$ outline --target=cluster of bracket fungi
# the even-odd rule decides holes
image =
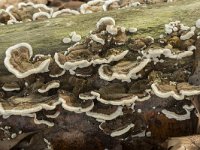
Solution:
[[[93,0],[83,4],[80,6],[79,10],[65,9],[57,10],[57,8],[53,8],[49,7],[44,4],[35,4],[31,2],[26,3],[22,2],[17,4],[18,5],[12,5],[8,6],[5,10],[3,9],[0,10],[0,23],[1,25],[18,23],[27,22],[38,20],[44,20],[49,18],[53,18],[63,16],[74,15],[85,14],[102,11],[107,11],[115,9],[119,9],[127,7],[135,7],[139,6],[143,3],[151,3],[148,1],[142,1],[142,3],[130,0]]]
[[[143,134],[146,128],[138,122],[139,119],[138,114],[142,113],[142,104],[148,103],[152,110],[156,108],[170,119],[183,120],[190,119],[190,113],[194,108],[190,100],[191,96],[200,94],[200,86],[191,85],[188,81],[192,71],[193,58],[191,59],[196,48],[195,41],[199,38],[197,31],[200,26],[200,20],[198,20],[195,27],[189,27],[182,24],[178,21],[169,23],[165,25],[165,34],[156,40],[149,36],[142,38],[133,38],[136,33],[137,29],[133,28],[128,29],[115,25],[115,20],[110,17],[104,17],[97,22],[96,29],[89,34],[82,42],[78,42],[64,51],[55,53],[54,56],[39,54],[33,55],[32,47],[27,43],[20,43],[11,47],[6,50],[6,56],[4,62],[5,66],[15,77],[12,76],[12,80],[1,79],[1,86],[0,113],[5,119],[12,115],[28,116],[33,117],[36,124],[45,124],[49,126],[54,126],[53,119],[59,115],[58,106],[62,106],[64,110],[77,113],[84,113],[100,122],[99,128],[105,133],[113,137],[122,135],[139,127],[143,129]],[[53,112],[50,114],[46,115],[46,119],[39,120],[36,113],[42,110]]]

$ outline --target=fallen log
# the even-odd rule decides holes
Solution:
[[[180,56],[178,54],[168,55],[169,58],[163,58],[166,63],[156,62],[158,60],[148,60],[148,65],[145,66],[146,72],[143,68],[140,73],[143,78],[134,80],[130,77],[125,78],[118,76],[111,78],[105,73],[106,77],[100,74],[100,70],[98,65],[93,68],[91,77],[81,77],[68,73],[58,78],[60,85],[59,90],[45,91],[44,88],[51,79],[48,73],[42,73],[19,79],[14,76],[9,78],[3,74],[8,74],[3,62],[7,48],[21,42],[26,42],[32,44],[35,54],[45,54],[58,52],[67,49],[68,46],[62,43],[62,39],[71,32],[75,31],[85,37],[95,27],[95,23],[103,16],[111,16],[116,19],[118,25],[129,27],[137,27],[139,31],[133,38],[139,38],[151,35],[156,39],[163,31],[163,25],[169,22],[170,18],[173,20],[180,20],[188,25],[193,25],[199,16],[199,10],[200,2],[196,1],[179,1],[170,6],[163,4],[136,9],[127,9],[102,13],[96,13],[88,15],[71,16],[68,18],[59,18],[51,19],[41,22],[35,22],[5,26],[1,26],[0,37],[1,46],[0,51],[1,87],[4,88],[1,92],[6,94],[1,96],[1,132],[0,136],[1,140],[0,145],[6,149],[19,149],[23,148],[28,149],[46,148],[63,149],[131,149],[129,148],[141,149],[141,145],[147,146],[142,149],[149,149],[149,144],[153,148],[157,149],[161,147],[160,143],[169,137],[178,136],[184,136],[196,133],[197,119],[195,112],[188,97],[187,92],[179,93],[182,89],[188,90],[195,89],[199,90],[199,87],[194,87],[187,84],[188,80],[188,73],[192,67],[193,59],[193,54],[178,60],[172,58]],[[111,119],[104,116],[94,119],[81,107],[74,112],[68,108],[66,104],[75,102],[74,97],[78,98],[83,92],[90,92],[94,94],[81,96],[83,101],[85,97],[94,97],[94,106],[99,106],[96,111],[103,113],[108,114],[114,110],[121,110],[122,107],[123,115],[119,114]],[[44,105],[43,97],[51,97],[52,93],[59,96],[61,106],[59,105],[51,111],[42,110],[27,114],[20,111],[21,107],[20,103],[24,104],[23,107],[35,107],[39,104]],[[8,91],[5,85],[10,80],[23,84],[22,91],[14,93]],[[138,94],[137,101],[123,102],[125,98],[130,98],[130,94]],[[130,61],[127,66],[132,63],[135,53],[133,52],[126,56],[124,61]],[[162,95],[165,91],[169,90],[172,94],[170,96]],[[163,77],[169,79],[170,84],[162,82]],[[113,69],[117,63],[111,63],[109,67]],[[133,44],[134,40],[125,42],[125,44]],[[144,90],[152,87],[150,94]],[[162,88],[162,84],[166,87],[171,87],[168,89]],[[21,137],[21,133],[30,133]],[[107,105],[108,106],[101,106],[100,102]],[[176,62],[176,67],[170,66]],[[63,92],[63,90],[67,90],[70,94]],[[123,67],[123,61],[118,60],[121,64]],[[38,93],[39,89],[45,93]],[[84,108],[90,104],[83,104]],[[18,115],[13,114],[14,109]],[[175,90],[177,85],[180,90]],[[54,99],[49,102],[55,102],[55,96]],[[149,53],[145,55],[150,58]],[[147,98],[147,100],[142,101],[143,98]],[[28,95],[33,96],[32,100]],[[181,70],[177,73],[177,68]],[[22,98],[19,103],[19,97]],[[191,17],[190,13],[194,13]],[[108,67],[102,65],[101,67]],[[185,72],[180,69],[186,70]]]

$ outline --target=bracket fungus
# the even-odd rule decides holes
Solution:
[[[101,66],[98,71],[100,76],[100,78],[105,79],[103,80],[111,81],[115,79],[122,80],[122,81],[126,81],[130,82],[130,81],[133,76],[137,76],[133,78],[138,78],[141,76],[136,77],[138,76],[136,74],[140,71],[147,65],[150,60],[149,59],[145,59],[140,62],[134,61],[136,62],[130,61],[121,61],[115,65],[114,66],[104,65]]]
[[[93,117],[97,119],[104,120],[112,120],[116,118],[121,115],[123,115],[122,108],[121,106],[106,105],[101,103],[98,103],[94,105],[93,109],[85,113],[89,116],[92,117]]]
[[[0,111],[1,115],[5,116],[18,115],[23,115],[21,116],[28,114],[34,113],[39,111],[43,109],[50,110],[51,110],[55,109],[58,104],[61,104],[55,96],[45,97],[38,95],[35,94],[34,96],[33,94],[25,97],[22,97],[14,96],[8,99],[8,101],[2,100],[1,101],[0,107],[1,107]],[[40,102],[36,101],[39,99],[40,99]]]
[[[58,80],[54,80],[52,81],[51,81],[45,84],[40,88],[38,90],[39,93],[44,93],[50,90],[55,88],[59,88],[60,86],[60,81]]]
[[[4,60],[4,63],[7,69],[17,77],[20,78],[24,78],[32,74],[42,73],[43,72],[47,72],[50,61],[50,59],[43,60],[41,61],[31,62],[31,60],[30,60],[33,54],[32,47],[27,43],[20,43],[8,48],[6,51],[6,56]]]
[[[8,83],[4,83],[4,85],[2,87],[3,90],[8,92],[8,91],[12,92],[10,91],[19,91],[21,89],[19,84],[16,82],[10,82]]]
[[[62,91],[59,92],[59,100],[62,104],[62,106],[65,110],[72,111],[78,113],[86,112],[91,110],[94,106],[94,104],[92,100],[86,100],[86,101],[78,99],[72,94],[62,90]]]
[[[118,105],[129,105],[135,102],[138,98],[137,96],[129,93],[126,93],[125,89],[123,85],[119,84],[115,83],[117,84],[112,84],[105,87],[100,88],[99,91],[92,91],[91,94],[97,97],[95,98],[100,102],[105,104]]]
[[[145,132],[148,131],[148,136],[152,132],[151,129],[147,129],[149,122],[143,118],[147,109],[156,111],[168,119],[175,119],[179,121],[183,121],[189,118],[194,113],[190,98],[200,94],[200,89],[199,85],[192,85],[188,82],[192,71],[193,55],[196,50],[195,44],[197,35],[195,29],[185,26],[177,21],[165,25],[165,30],[166,34],[161,35],[158,41],[150,36],[138,38],[133,34],[138,30],[135,28],[126,29],[125,27],[116,26],[115,20],[110,17],[104,17],[97,22],[95,30],[90,32],[88,36],[81,40],[81,36],[73,32],[70,35],[70,40],[77,43],[70,47],[66,47],[66,51],[55,52],[54,56],[41,54],[33,55],[32,47],[27,43],[22,43],[12,46],[6,50],[6,56],[4,62],[6,68],[17,77],[12,83],[0,80],[1,91],[0,109],[0,113],[5,118],[13,115],[32,116],[36,124],[45,124],[49,126],[53,126],[55,122],[53,120],[59,116],[61,110],[76,113],[82,113],[87,117],[91,117],[102,123],[99,126],[102,131],[112,137],[125,136],[130,133],[132,137],[141,136],[145,136]],[[41,111],[49,110],[53,112],[43,117]],[[61,11],[53,14],[54,17],[62,15]],[[89,3],[92,7],[96,7],[96,1]],[[105,1],[98,1],[97,7]],[[63,13],[68,13],[68,10],[62,10]],[[22,3],[19,7],[24,7]],[[29,7],[33,7],[31,3]],[[49,11],[42,11],[47,13]]]

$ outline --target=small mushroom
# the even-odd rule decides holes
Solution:
[[[121,1],[119,0],[109,0],[105,1],[105,2],[102,7],[103,7],[103,10],[106,11],[107,11],[120,8],[119,2]]]
[[[81,39],[81,35],[78,34],[74,31],[69,34],[71,38],[72,41],[74,42],[79,42]],[[78,44],[80,43],[76,43]],[[75,45],[76,47],[76,44]]]
[[[145,59],[139,62],[137,61],[121,61],[117,63],[118,64],[112,66],[108,65],[101,65],[101,66],[98,71],[100,78],[105,79],[103,80],[111,81],[115,79],[116,79],[129,82],[131,81],[131,78],[144,68],[150,61],[150,59]]]
[[[41,119],[39,115],[39,114],[34,113],[33,115],[34,119],[34,123],[38,125],[43,124],[47,125],[49,127],[53,127],[54,125],[54,123],[48,120],[51,120],[47,118],[45,118],[45,120],[43,115]]]
[[[51,81],[45,84],[40,88],[38,90],[39,93],[45,93],[52,89],[59,88],[60,86],[60,81],[58,80],[55,80]]]
[[[177,100],[182,100],[186,97],[184,96],[192,96],[200,94],[200,88],[199,86],[195,86],[191,85],[188,83],[176,83],[172,84],[162,83],[154,83],[151,85],[152,89],[157,96],[163,98],[167,98],[171,96],[175,98]]]
[[[115,34],[112,40],[112,42],[116,45],[121,45],[125,44],[128,39],[126,33],[125,32],[125,28],[124,27],[120,27],[119,26],[118,31],[116,35]]]
[[[5,24],[7,24],[9,21],[14,19],[15,20],[14,16],[13,16],[8,12],[4,10],[0,10],[0,23]]]
[[[8,92],[15,91],[19,91],[21,89],[19,84],[16,82],[11,82],[9,83],[5,83],[2,87],[3,90]]]
[[[64,37],[66,38],[63,38],[62,42],[63,40],[63,43],[67,44],[71,42],[71,38],[70,38]]]
[[[106,30],[107,25],[113,25],[114,27],[115,23],[115,20],[113,18],[109,17],[104,17],[102,18],[98,21],[96,25],[97,29],[103,31],[101,30]]]
[[[59,77],[65,74],[65,70],[64,70],[58,66],[56,62],[52,59],[49,66],[49,75],[50,77],[55,78]]]
[[[47,110],[51,110],[55,109],[58,104],[60,104],[56,95],[51,96],[47,97],[36,94],[31,94],[24,97],[20,96],[14,96],[10,98],[7,100],[1,100],[0,103],[0,113],[5,116],[16,115],[25,115],[34,113],[39,111],[43,109]]]
[[[116,49],[112,49],[108,50],[104,57],[96,55],[92,55],[94,54],[87,49],[79,49],[77,50],[72,50],[68,53],[65,55],[61,53],[55,53],[54,57],[55,61],[59,66],[60,67],[66,70],[74,70],[77,68],[84,68],[89,66],[93,64],[93,65],[105,63],[109,63],[113,61],[117,61],[123,58],[128,52],[127,50],[125,51],[118,50]]]
[[[87,101],[81,100],[77,98],[72,94],[63,90],[62,90],[60,91],[59,92],[59,100],[62,104],[62,106],[65,110],[72,111],[78,113],[86,112],[91,110],[94,106],[94,104],[92,100],[85,100]]]
[[[60,67],[67,70],[75,70],[77,68],[82,68],[87,67],[91,65],[91,62],[89,62],[88,58],[91,58],[92,54],[89,50],[85,49],[82,49],[78,50],[72,51],[65,55],[61,53],[55,53],[54,57],[55,61],[58,65]]]
[[[175,113],[177,112],[170,111],[166,109],[163,109],[162,111],[163,115],[164,113],[166,117],[170,119],[175,119],[180,121],[190,119],[191,111],[191,110],[195,109],[194,108],[193,104],[192,106],[185,105],[182,107],[185,111],[186,112],[182,112],[179,114]]]
[[[91,77],[94,73],[94,68],[91,66],[84,68],[77,68],[74,72],[75,75],[79,77]]]
[[[95,34],[91,34],[90,36],[92,40],[103,45],[105,44],[105,40],[99,37]]]
[[[94,100],[96,97],[89,92],[85,92],[87,93],[81,93],[79,94],[79,98],[82,100]]]
[[[106,30],[109,34],[113,35],[117,35],[118,31],[118,29],[113,25],[107,25]]]
[[[94,1],[90,1],[85,4],[82,4],[80,7],[80,12],[83,14],[91,13],[96,12],[102,11],[103,9],[102,5],[104,4],[104,0],[92,0]]]
[[[33,16],[32,20],[34,21],[37,20],[44,20],[52,17],[51,16],[49,13],[45,12],[36,12],[38,13],[34,13]]]
[[[104,120],[112,120],[116,118],[121,115],[123,115],[122,108],[123,107],[119,106],[108,105],[100,103],[96,103],[91,111],[86,112],[87,115],[91,117],[93,117],[97,119]]]
[[[54,10],[52,9],[54,8],[51,8],[44,4],[34,4],[34,8],[38,9],[40,12],[46,12],[50,14],[51,15],[52,15]]]
[[[117,84],[106,85],[108,86],[100,88],[98,91],[91,91],[91,94],[95,96],[98,101],[104,104],[119,105],[129,105],[134,103],[138,98],[136,95],[128,93],[127,94],[123,85],[119,84],[115,83]]]
[[[163,48],[159,49],[155,48],[156,49],[151,48],[147,50],[148,51],[143,52],[143,56],[144,56],[153,60],[155,64],[156,63],[160,60],[158,58],[162,56],[160,55],[164,55],[167,58],[180,60],[181,59],[185,57],[188,57],[193,55],[193,51],[183,51],[175,50],[167,48],[161,49]]]
[[[195,30],[196,28],[195,27],[191,27],[191,29],[187,32],[181,35],[180,38],[182,40],[187,40],[191,38],[195,35]]]
[[[105,133],[111,136],[112,137],[120,136],[126,133],[130,130],[132,129],[130,128],[134,128],[135,125],[134,124],[132,120],[132,117],[131,116],[126,114],[127,115],[120,116],[113,120],[107,121],[100,124],[99,128]]]
[[[78,11],[69,9],[63,9],[58,11],[57,11],[53,13],[52,18],[54,18],[60,16],[73,15],[79,15],[80,13]]]
[[[34,63],[30,61],[31,58],[33,54],[32,47],[27,43],[21,43],[10,47],[6,50],[6,56],[4,60],[4,63],[7,69],[17,77],[20,78],[24,78],[32,74],[40,73],[49,71],[48,70],[48,68],[50,61],[50,59],[43,60],[34,62]]]

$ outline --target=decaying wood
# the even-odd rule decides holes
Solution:
[[[39,147],[44,147],[49,145],[42,141],[46,138],[54,149],[100,149],[150,149],[149,146],[153,149],[157,149],[161,148],[158,142],[162,142],[169,137],[190,135],[196,133],[197,118],[194,110],[192,111],[190,120],[178,121],[174,119],[170,119],[160,113],[160,108],[152,109],[152,106],[162,106],[159,102],[163,99],[154,97],[147,101],[138,103],[137,103],[135,108],[144,110],[137,116],[138,118],[139,126],[136,127],[137,131],[131,131],[130,129],[131,134],[118,137],[112,138],[99,129],[99,123],[94,119],[83,114],[78,114],[66,111],[65,111],[60,107],[56,108],[62,113],[57,118],[50,120],[55,123],[54,127],[49,128],[45,125],[37,125],[33,122],[33,118],[22,116],[11,116],[5,119],[0,118],[0,123],[1,130],[0,138],[5,140],[2,143],[10,144],[17,149],[23,148],[32,149],[37,149],[37,142]],[[67,49],[68,45],[62,44],[62,39],[67,36],[70,32],[75,31],[84,37],[88,34],[90,30],[94,29],[97,21],[104,16],[110,16],[116,19],[117,24],[127,27],[137,27],[139,31],[135,37],[142,37],[149,35],[157,39],[159,35],[164,32],[164,24],[175,20],[179,20],[188,25],[194,25],[200,14],[200,2],[197,0],[181,0],[172,4],[163,4],[136,9],[127,9],[100,13],[96,13],[87,15],[71,16],[67,18],[59,18],[51,19],[41,22],[34,22],[22,24],[3,26],[0,27],[0,66],[1,75],[6,74],[7,71],[3,64],[4,54],[7,48],[15,44],[22,42],[30,43],[33,47],[35,53],[53,53],[58,51]],[[29,138],[25,137],[19,140],[17,144],[9,140],[15,132],[18,137],[21,130],[24,133],[35,132],[37,133],[31,134]],[[173,69],[173,68],[169,65],[175,63],[170,61],[163,64],[158,65],[156,69],[158,70],[164,66]],[[137,138],[137,134],[143,132],[145,137]],[[183,65],[187,60],[188,64],[192,62],[192,57],[191,56],[189,60],[185,59]],[[38,112],[42,119],[45,112]],[[151,139],[147,137],[149,136],[147,131],[151,131]],[[145,143],[148,147],[142,147],[140,146]],[[5,76],[0,79],[6,79]]]
[[[109,149],[128,149],[132,148],[137,149],[147,150],[151,147],[157,149],[162,147],[158,143],[163,142],[167,137],[176,136],[181,136],[195,133],[195,128],[197,120],[194,113],[191,114],[191,119],[183,121],[177,121],[173,119],[168,119],[162,114],[158,114],[157,110],[153,110],[147,105],[143,105],[145,111],[140,115],[141,121],[140,120],[141,125],[148,126],[151,133],[151,138],[145,137],[133,137],[125,135],[120,137],[112,138],[108,135],[104,134],[98,127],[99,123],[94,119],[83,114],[78,114],[65,111],[60,108],[57,109],[61,111],[61,114],[54,120],[55,126],[48,129],[46,125],[37,125],[34,123],[32,118],[28,117],[12,116],[6,119],[0,119],[1,123],[1,128],[10,127],[8,134],[0,134],[2,139],[5,139],[4,144],[8,137],[9,139],[12,133],[16,133],[20,136],[18,133],[21,129],[22,133],[24,133],[33,132],[33,131],[40,133],[43,138],[39,140],[47,139],[51,143],[55,150],[64,149],[86,149],[90,150],[94,149],[101,150],[108,148]],[[19,143],[14,145],[17,147],[23,146],[24,141]],[[144,147],[140,148],[141,144],[144,144]],[[28,150],[31,146],[27,144]],[[139,129],[138,133],[142,132]],[[1,129],[0,132],[4,133]],[[131,134],[136,134],[135,132]]]

